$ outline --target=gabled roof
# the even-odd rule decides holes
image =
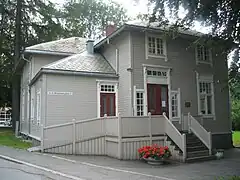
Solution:
[[[62,39],[54,41],[47,42],[31,46],[26,48],[25,51],[26,52],[40,52],[45,53],[43,52],[61,53],[74,54],[78,53],[82,53],[86,48],[86,43],[87,39],[86,38],[76,37],[72,37],[70,38]]]
[[[102,55],[96,53],[92,54],[90,54],[85,51],[83,53],[70,56],[60,60],[47,65],[42,68],[43,69],[59,70],[64,71],[65,71],[86,72],[91,73],[112,74],[116,74],[115,70],[112,67],[108,62]]]
[[[168,30],[172,27],[170,26],[164,25],[166,26],[161,26],[160,22],[154,22],[150,23],[147,21],[141,21],[137,20],[135,21],[131,21],[127,22],[119,28],[116,30],[111,34],[106,37],[102,38],[95,42],[95,48],[97,48],[99,47],[107,41],[107,39],[112,38],[116,35],[123,31],[124,30],[128,28],[146,29],[153,30],[159,30],[163,32]],[[195,31],[196,30],[190,30],[180,29],[179,27],[178,32],[181,34],[191,36],[200,37],[204,35],[203,33]]]

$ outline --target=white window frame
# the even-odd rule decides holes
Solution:
[[[36,116],[38,117],[36,117],[37,121],[37,125],[40,125],[41,119],[41,90],[40,88],[37,92],[36,104],[37,110]]]
[[[158,58],[164,58],[165,61],[167,61],[167,53],[166,40],[163,36],[154,34],[146,33],[145,34],[145,47],[146,59],[149,59],[149,57]],[[155,53],[157,54],[153,55],[155,54],[149,54],[149,46],[148,39],[149,37],[158,38],[160,38],[162,40],[163,44],[163,54],[159,54],[158,56],[157,51],[156,40],[155,43]]]
[[[197,71],[196,73],[197,85],[197,89],[198,105],[198,115],[208,118],[213,118],[214,120],[216,119],[215,116],[215,97],[214,86],[213,75],[200,75]],[[211,85],[211,105],[212,113],[210,114],[202,114],[201,109],[201,95],[203,95],[207,96],[207,94],[201,94],[200,91],[200,82],[204,82],[212,84]],[[208,108],[207,104],[207,100],[205,100],[205,103],[206,113]]]
[[[169,119],[173,120],[172,119],[172,111],[171,106],[172,108],[171,99],[171,79],[171,71],[172,67],[157,65],[145,64],[141,65],[143,66],[144,84],[144,112],[145,114],[143,115],[147,116],[148,114],[147,94],[147,85],[148,83],[159,84],[163,84],[168,85],[168,93],[169,115]],[[162,70],[167,72],[167,76],[165,77],[158,76],[154,77],[149,77],[147,74],[147,70],[149,69],[155,69],[160,71]]]
[[[177,95],[177,112],[178,116],[175,116],[174,118],[173,113],[172,111],[172,119],[173,121],[177,121],[181,122],[181,95],[180,88],[177,89],[179,90],[172,90],[171,93],[171,97],[170,101],[172,101],[172,99],[173,95]],[[171,104],[171,109],[172,107],[172,102]]]
[[[97,82],[97,116],[99,119],[101,114],[100,109],[100,104],[101,106],[100,98],[100,94],[103,93],[115,93],[115,108],[116,116],[118,116],[118,81],[106,80],[96,80]],[[114,92],[101,91],[101,85],[113,85],[114,87]]]
[[[200,45],[196,45],[195,50],[195,54],[196,62],[197,66],[199,64],[208,64],[212,66],[212,53],[211,49],[207,48],[209,55],[209,59],[207,62],[206,60],[204,61],[199,60],[198,57],[198,46]],[[205,57],[205,53],[203,51],[203,57]],[[205,47],[203,44],[202,47]]]
[[[144,116],[146,114],[145,111],[145,104],[146,106],[145,99],[145,93],[144,89],[137,89],[135,85],[134,87],[134,116],[138,116],[137,113],[137,105],[138,107],[137,100],[137,93],[142,93],[143,95],[143,99],[142,97],[143,101],[143,105],[142,103],[143,111],[142,109],[143,114],[139,116]]]

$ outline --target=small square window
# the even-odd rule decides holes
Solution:
[[[152,75],[152,71],[150,70],[148,70],[147,73],[147,75]]]

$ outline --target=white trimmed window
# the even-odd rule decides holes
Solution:
[[[180,89],[176,90],[178,91],[171,91],[171,98],[172,114],[172,118],[180,118],[181,113],[180,110]]]
[[[37,111],[36,115],[37,113],[37,125],[40,125],[41,117],[41,90],[42,89],[38,90],[37,95],[37,102],[36,103]]]
[[[108,116],[116,116],[118,113],[118,83],[117,81],[105,80],[96,80],[97,82],[97,111],[98,117],[103,117],[106,113],[107,115]]]
[[[157,57],[166,57],[166,44],[165,40],[161,37],[154,35],[146,35],[146,48],[147,58],[148,56]]]
[[[196,57],[197,63],[200,63],[211,64],[212,62],[211,52],[210,49],[202,45],[197,45],[196,50]]]
[[[206,77],[208,76],[202,77],[204,76],[199,76],[198,83],[198,99],[199,113],[200,115],[209,116],[213,116],[214,114],[214,93],[213,82],[213,78],[212,76]]]
[[[143,116],[144,114],[144,90],[136,90],[136,115],[139,116]]]

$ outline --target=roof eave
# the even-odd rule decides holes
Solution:
[[[67,56],[74,55],[75,53],[60,52],[50,51],[46,51],[31,49],[27,49],[23,52],[25,53],[38,54],[50,55],[54,55]]]
[[[33,85],[36,81],[41,75],[41,74],[45,73],[46,74],[57,74],[68,75],[85,76],[99,77],[114,78],[118,78],[118,75],[116,74],[110,73],[106,73],[90,72],[77,71],[61,70],[56,70],[52,69],[42,68],[34,77],[30,83],[29,86]]]
[[[159,31],[163,32],[166,31],[166,30],[158,28],[150,27],[143,26],[137,25],[125,24],[123,25],[111,34],[105,38],[101,40],[101,41],[94,45],[94,49],[95,47],[96,49],[100,47],[106,42],[107,42],[107,40],[112,38],[114,37],[126,28],[135,28],[143,30],[152,30]],[[184,35],[192,37],[199,37],[203,36],[203,34],[199,34],[193,35],[187,33],[179,32],[182,35]]]

